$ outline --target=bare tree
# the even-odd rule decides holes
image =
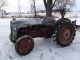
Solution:
[[[75,2],[75,0],[57,0],[56,3],[56,7],[60,13],[62,18],[64,18],[65,14],[66,14],[66,12],[71,10],[71,7],[73,7]]]
[[[43,0],[45,6],[46,12],[46,17],[52,17],[52,10],[55,5],[55,4],[57,0],[52,1],[54,0]]]
[[[53,7],[55,7],[56,6],[59,10],[60,8],[61,15],[65,15],[66,14],[61,12],[64,11],[65,11],[67,7],[70,7],[70,9],[73,4],[73,0],[43,0],[45,6],[46,12],[46,17],[52,17],[52,11]]]
[[[7,0],[0,0],[0,9],[2,12],[2,19],[3,17],[3,12],[5,11],[1,10],[1,9],[7,5]]]
[[[7,0],[0,0],[0,9],[7,5]]]

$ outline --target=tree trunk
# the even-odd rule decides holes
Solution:
[[[47,7],[46,10],[46,17],[52,17],[52,9],[49,7]]]
[[[43,0],[44,2],[45,7],[46,11],[46,17],[52,17],[52,6],[51,8],[52,2],[54,0]]]

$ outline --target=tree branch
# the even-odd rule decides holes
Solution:
[[[57,0],[55,0],[53,4],[52,3],[51,8],[53,8],[54,7]]]
[[[46,0],[43,0],[45,8],[47,7],[47,5]]]
[[[4,0],[0,0],[0,9],[8,4],[5,3],[8,1]]]

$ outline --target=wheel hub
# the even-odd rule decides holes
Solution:
[[[70,37],[70,30],[68,29],[66,29],[63,36],[66,40],[67,39]]]
[[[72,34],[71,33],[71,28],[68,26],[66,26],[61,29],[59,37],[62,43],[65,44],[66,44],[71,41]]]
[[[31,44],[31,40],[30,42],[29,38],[25,38],[19,42],[19,44],[18,48],[21,53],[26,53],[30,50]]]

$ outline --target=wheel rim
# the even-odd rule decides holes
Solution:
[[[28,53],[32,46],[32,43],[31,38],[25,38],[21,39],[18,43],[18,49],[21,54],[25,54]]]
[[[60,31],[59,37],[60,41],[64,44],[68,44],[72,39],[73,35],[73,31],[72,27],[71,27],[67,25],[68,26],[64,26]]]

